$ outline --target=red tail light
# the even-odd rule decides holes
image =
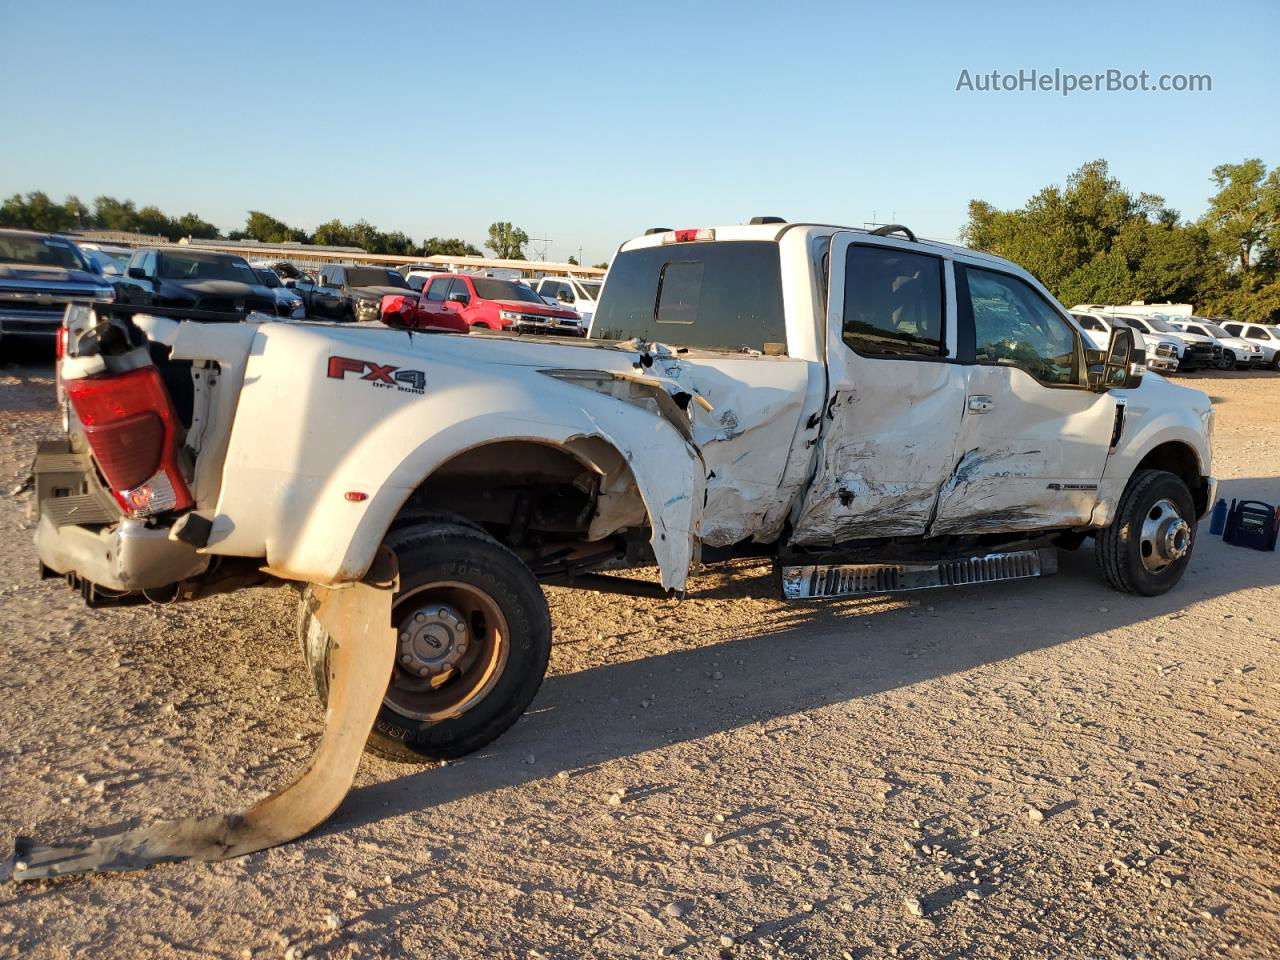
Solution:
[[[130,516],[139,517],[190,507],[193,502],[176,462],[177,419],[157,369],[147,366],[115,377],[66,380],[63,387],[84,429],[85,437],[115,499]]]

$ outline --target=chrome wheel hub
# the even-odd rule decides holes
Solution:
[[[401,622],[396,664],[407,674],[424,679],[443,675],[453,669],[466,653],[470,638],[468,627],[462,616],[451,606],[444,604],[430,604],[415,610]]]
[[[1186,520],[1182,518],[1176,505],[1168,499],[1161,499],[1152,505],[1144,519],[1141,531],[1140,546],[1143,565],[1150,573],[1157,573],[1186,555],[1190,549],[1192,538],[1192,529]]]

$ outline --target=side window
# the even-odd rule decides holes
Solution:
[[[426,288],[426,299],[430,302],[440,302],[445,299],[446,291],[451,282],[451,278],[437,278],[432,280]]]
[[[463,294],[466,298],[465,303],[469,303],[471,299],[471,294],[465,281],[460,278],[454,278],[451,282],[447,296],[451,298],[457,294]]]
[[[345,278],[345,270],[341,267],[334,267],[332,270],[330,280],[330,285],[336,287],[340,287],[343,285]]]
[[[157,277],[157,255],[155,251],[149,251],[142,257],[142,267],[146,275],[150,277]]]
[[[854,245],[849,247],[846,262],[842,335],[846,345],[861,355],[903,358],[937,358],[945,356],[943,260],[937,257],[887,248]]]
[[[1072,314],[1081,325],[1084,328],[1092,331],[1106,333],[1106,328],[1099,320],[1092,316],[1087,314]]]
[[[1270,340],[1272,339],[1268,333],[1260,327],[1254,326],[1250,326],[1248,330],[1248,336],[1255,339],[1266,340]]]
[[[1224,329],[1233,336],[1242,336],[1241,332],[1243,328],[1241,324],[1228,323],[1223,325]]]
[[[1027,284],[1019,278],[972,267],[964,267],[972,310],[975,336],[975,358],[978,363],[1013,366],[1023,370],[1045,385],[1079,385],[1079,363],[1076,336],[1064,319]]]

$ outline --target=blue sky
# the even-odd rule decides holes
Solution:
[[[488,223],[501,218],[551,240],[549,260],[582,252],[590,263],[610,256],[618,243],[654,225],[678,227],[738,222],[756,214],[851,224],[894,216],[925,236],[955,238],[971,197],[1013,207],[1090,159],[1104,157],[1127,188],[1160,194],[1186,217],[1202,213],[1215,164],[1256,156],[1280,164],[1280,122],[1276,122],[1280,5],[1273,0],[1230,3],[749,3],[381,3],[58,4],[56,18],[48,5],[0,0],[0,35],[8,39],[0,68],[0,126],[4,139],[0,194],[43,188],[54,196],[111,194],[179,214],[191,209],[226,229],[242,225],[247,209],[261,209],[299,227],[364,217],[383,229],[484,241]],[[1107,70],[1211,74],[1210,93],[957,93],[959,73],[1056,68],[1082,74]]]

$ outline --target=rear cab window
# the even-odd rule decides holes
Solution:
[[[608,279],[593,318],[592,336],[599,339],[626,340],[634,338],[680,346],[739,352],[749,350],[779,355],[786,352],[786,333],[781,288],[780,254],[776,241],[703,241],[636,248],[619,253],[611,265]]]

